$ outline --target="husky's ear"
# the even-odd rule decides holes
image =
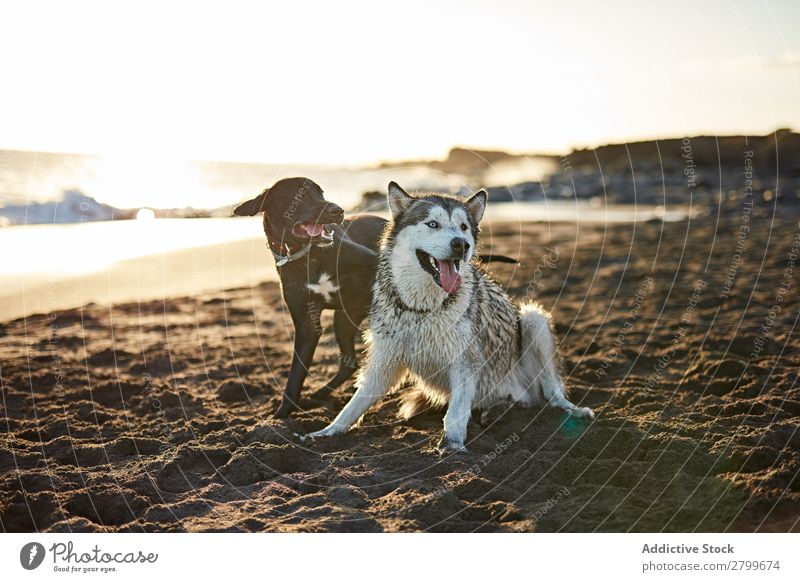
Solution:
[[[388,184],[388,203],[392,213],[393,217],[396,217],[408,209],[414,201],[414,198],[401,188],[396,182],[393,181]]]
[[[486,191],[482,189],[473,195],[467,202],[467,207],[469,212],[472,216],[476,223],[480,222],[484,214],[488,199],[488,195]]]
[[[270,189],[265,189],[261,194],[256,197],[237,206],[233,211],[236,216],[253,216],[265,210],[266,208],[266,199]]]

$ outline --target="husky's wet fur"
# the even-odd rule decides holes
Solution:
[[[367,362],[358,377],[356,394],[328,427],[307,436],[314,438],[347,432],[373,404],[407,377],[415,383],[404,396],[400,414],[407,419],[428,406],[447,406],[440,448],[464,452],[469,418],[473,409],[487,409],[508,400],[524,405],[548,404],[580,417],[593,418],[593,411],[569,402],[559,370],[559,360],[548,313],[533,302],[516,307],[497,283],[484,273],[474,261],[480,223],[487,201],[486,191],[480,191],[467,200],[443,195],[411,196],[393,181],[389,186],[389,203],[393,217],[383,236],[370,313]]]

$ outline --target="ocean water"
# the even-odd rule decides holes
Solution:
[[[176,218],[141,220],[104,221],[70,224],[43,224],[0,228],[0,249],[13,249],[17,252],[6,252],[0,268],[0,276],[85,273],[96,272],[122,261],[186,249],[192,249],[249,239],[262,241],[264,236],[260,217],[246,218]],[[524,203],[497,203],[489,205],[485,219],[518,222],[557,222],[574,221],[598,223],[638,222],[658,218],[668,221],[679,220],[687,216],[685,211],[677,209],[666,212],[662,207],[641,205],[610,205],[601,207],[587,202],[563,201]]]

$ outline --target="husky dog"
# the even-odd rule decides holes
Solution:
[[[468,422],[473,409],[486,409],[509,400],[526,406],[544,402],[580,417],[593,418],[592,411],[569,402],[559,371],[559,362],[548,313],[533,302],[516,307],[497,284],[474,263],[480,222],[486,208],[487,194],[483,189],[467,200],[441,195],[411,196],[394,182],[389,184],[389,204],[394,218],[384,231],[373,290],[369,334],[365,334],[368,348],[367,363],[358,376],[356,394],[328,427],[308,435],[308,439],[345,433],[373,404],[407,376],[416,382],[404,396],[400,414],[407,419],[428,406],[447,406],[439,449],[465,451]]]
[[[263,223],[269,249],[274,257],[281,284],[281,289],[295,328],[294,355],[282,402],[275,414],[275,418],[286,418],[292,410],[299,408],[300,395],[322,332],[319,317],[323,309],[335,309],[333,321],[336,340],[341,350],[339,370],[324,388],[331,391],[348,380],[357,368],[355,342],[361,324],[370,309],[372,284],[375,273],[381,234],[387,221],[379,216],[362,215],[345,218],[343,209],[324,198],[322,188],[307,177],[283,178],[256,197],[239,205],[233,213],[240,216],[253,216],[263,212]],[[480,257],[481,262],[494,261],[516,263],[514,259],[501,255],[488,254]]]

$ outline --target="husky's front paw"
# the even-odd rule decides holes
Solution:
[[[445,435],[443,435],[440,440],[436,448],[439,454],[443,455],[451,453],[465,453],[469,451],[463,443],[454,439],[450,439]]]
[[[346,432],[340,428],[330,425],[325,428],[321,430],[304,435],[297,435],[302,442],[312,441],[318,438],[333,436]]]

